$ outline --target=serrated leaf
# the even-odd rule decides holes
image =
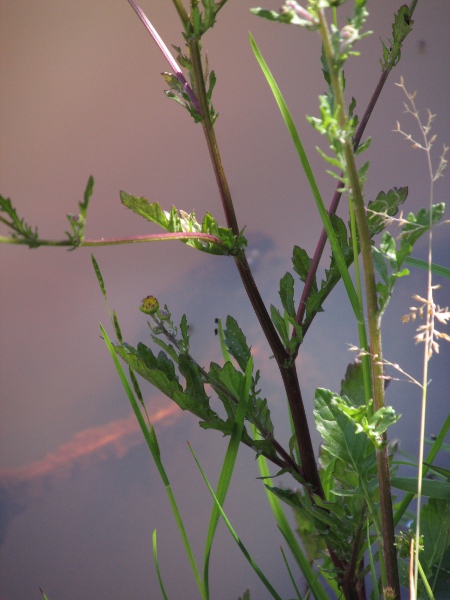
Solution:
[[[224,332],[224,342],[229,352],[236,360],[241,370],[244,372],[251,355],[250,348],[247,343],[246,338],[239,326],[236,320],[229,315],[226,320],[226,326]]]
[[[187,394],[200,403],[209,406],[209,398],[206,393],[204,388],[205,382],[203,375],[201,374],[197,365],[189,358],[185,354],[180,354],[179,359],[179,371],[184,377],[186,381],[185,393]]]
[[[99,266],[93,254],[91,254],[91,258],[97,280],[103,296],[104,296],[105,300],[107,300],[106,288],[105,287],[104,280],[101,273]]]
[[[137,350],[126,344],[120,345],[113,345],[115,351],[128,365],[145,379],[151,383],[167,396],[172,399],[176,391],[182,392],[182,387],[178,381],[174,369],[170,369],[167,364],[160,364],[152,351],[143,344],[140,343]],[[181,408],[186,409],[182,405]]]
[[[280,281],[279,293],[282,304],[283,307],[289,316],[295,319],[296,313],[294,303],[294,280],[291,274],[287,272]]]
[[[177,210],[173,205],[170,212],[165,212],[157,202],[149,203],[147,199],[133,196],[121,190],[120,195],[123,204],[137,214],[152,222],[156,223],[169,233],[191,232],[208,234],[220,239],[221,244],[208,241],[204,239],[190,238],[180,240],[187,245],[208,253],[218,255],[234,255],[245,248],[247,243],[242,233],[236,238],[230,229],[219,227],[217,222],[211,214],[207,213],[204,218],[202,224],[197,222],[194,212],[188,213],[182,210]]]
[[[122,203],[128,208],[137,214],[143,217],[147,220],[156,223],[168,231],[169,225],[169,220],[167,215],[165,212],[157,202],[150,204],[146,198],[134,196],[123,191],[120,191],[120,196]]]
[[[75,215],[67,214],[67,218],[71,227],[72,232],[66,232],[67,235],[72,246],[72,250],[79,247],[84,237],[86,217],[90,199],[93,192],[94,180],[92,176],[90,176],[84,194],[84,201],[78,203],[79,209],[79,213]]]
[[[408,194],[408,187],[395,188],[395,186],[386,193],[380,192],[375,200],[368,203],[368,220],[370,236],[372,237],[382,231],[385,227],[385,222],[382,214],[392,217],[398,213],[398,207],[406,201]]]
[[[5,198],[0,195],[0,211],[6,214],[10,218],[10,222],[5,217],[0,217],[0,221],[7,225],[7,226],[11,231],[11,237],[15,239],[22,239],[28,244],[29,248],[37,248],[40,244],[37,228],[32,229],[24,220],[19,217],[9,198]]]
[[[405,259],[410,254],[415,243],[421,236],[429,230],[430,226],[435,224],[441,220],[445,211],[445,203],[441,203],[432,206],[431,212],[425,209],[421,209],[416,215],[410,213],[407,218],[408,223],[402,227],[402,235],[400,243],[400,250],[398,254],[398,260],[399,268]]]
[[[393,43],[391,51],[392,55],[399,55],[394,64],[396,64],[400,57],[400,50],[404,40],[411,30],[414,22],[411,18],[410,8],[404,4],[395,15],[394,23],[392,27]]]
[[[189,344],[190,346],[189,337],[189,327],[186,316],[187,315],[183,314],[180,325],[180,329],[182,337],[182,351],[187,354],[189,353]]]
[[[299,276],[302,282],[306,282],[307,277],[310,267],[311,263],[311,259],[306,252],[306,251],[298,246],[294,246],[292,261],[294,270]],[[311,289],[311,293],[317,293],[318,289],[316,279],[315,277]]]
[[[279,22],[284,23],[289,23],[293,20],[294,16],[293,11],[286,12],[282,13],[261,8],[253,8],[249,11],[256,15],[271,21]]]
[[[270,311],[271,319],[275,327],[279,334],[283,344],[286,346],[289,342],[289,336],[285,320],[281,315],[279,310],[275,306],[271,304],[270,307]]]
[[[221,401],[227,414],[228,420],[233,421],[239,397],[235,392],[240,389],[243,379],[243,374],[237,371],[231,363],[227,361],[223,367],[211,362],[208,375],[210,379],[211,385]]]
[[[340,395],[348,397],[354,406],[363,406],[366,402],[365,397],[364,380],[362,363],[359,361],[355,361],[347,366],[345,377],[341,382]]]
[[[344,399],[339,397],[328,390],[321,388],[317,388],[315,396],[315,405],[314,416],[317,429],[323,437],[325,444],[325,449],[333,456],[352,466],[355,472],[359,472],[367,451],[368,440],[365,436],[356,433],[356,427],[342,411],[339,407],[340,402],[345,403]]]

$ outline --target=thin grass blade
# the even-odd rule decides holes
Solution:
[[[157,541],[156,528],[152,535],[152,541],[153,553],[155,568],[157,575],[159,586],[164,599],[165,600],[169,600],[165,590],[160,572],[158,559],[157,548]]]
[[[334,230],[322,199],[308,159],[289,110],[278,86],[261,53],[253,37],[249,34],[250,41],[253,51],[271,89],[292,139],[309,184],[330,243],[334,257],[347,292],[349,299],[358,322],[363,322],[363,316],[361,312],[357,295]]]
[[[249,563],[264,585],[271,595],[276,600],[282,600],[281,596],[276,591],[267,579],[261,570],[253,559],[243,543],[233,528],[217,498],[192,448],[189,443],[190,450],[213,499],[225,523],[233,538]]]
[[[223,505],[226,497],[231,480],[242,435],[252,379],[253,369],[253,359],[251,356],[246,368],[244,389],[241,397],[239,398],[234,425],[220,475],[216,495],[217,499],[221,506]],[[205,544],[204,561],[204,583],[206,591],[209,597],[209,564],[212,545],[218,522],[220,516],[220,512],[216,504],[213,504],[207,536]]]
[[[291,527],[288,521],[278,498],[266,488],[266,494],[271,508],[278,526],[280,530],[287,542],[295,560],[302,571],[303,575],[309,586],[313,595],[316,600],[328,600],[328,595],[317,578],[317,574],[313,570],[298,541],[297,536]],[[270,486],[272,482],[268,465],[266,458],[262,455],[258,457],[258,466],[265,483]],[[256,429],[253,426],[253,436],[257,435]]]
[[[139,424],[152,456],[159,473],[165,486],[168,497],[185,549],[193,573],[200,593],[203,600],[207,600],[203,584],[189,541],[182,519],[171,488],[169,480],[161,460],[159,447],[153,425],[148,427],[142,414],[132,389],[127,379],[121,364],[104,328],[100,326],[105,343],[109,351],[123,386]]]

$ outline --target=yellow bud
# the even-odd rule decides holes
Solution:
[[[146,314],[153,314],[157,312],[159,308],[159,303],[156,297],[149,295],[143,299],[140,307],[139,308],[140,311]]]

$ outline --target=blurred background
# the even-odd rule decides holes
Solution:
[[[113,335],[87,247],[76,250],[0,246],[0,454],[0,600],[39,599],[41,586],[51,600],[159,598],[151,551],[151,531],[157,527],[161,572],[171,599],[199,597],[163,489],[99,332],[99,322]],[[127,2],[35,0],[31,2],[0,2],[0,194],[11,198],[18,211],[45,238],[62,239],[68,226],[65,214],[76,213],[90,174],[96,179],[85,234],[90,239],[147,234],[158,230],[120,205],[119,189],[197,214],[199,221],[208,210],[224,225],[219,197],[201,129],[181,107],[165,98],[161,73],[169,67]],[[303,29],[270,23],[249,14],[254,3],[229,1],[202,45],[218,78],[212,101],[219,114],[217,134],[241,229],[245,224],[252,267],[265,302],[278,304],[278,281],[291,266],[292,247],[297,243],[312,255],[321,227],[306,181],[284,125],[248,42],[248,31],[253,34],[292,111],[325,200],[329,202],[335,185],[314,147],[327,147],[304,118],[318,113],[317,96],[326,90],[320,69],[320,37]],[[193,354],[202,365],[221,358],[213,319],[233,315],[243,328],[262,374],[263,394],[269,399],[277,439],[286,446],[290,435],[283,388],[231,259],[203,256],[179,242],[99,248],[94,252],[103,274],[111,306],[116,309],[125,340],[151,342],[145,316],[137,310],[142,298],[150,293],[169,306],[177,322],[185,312],[191,325]],[[405,213],[429,205],[429,181],[425,154],[411,148],[394,129],[398,119],[404,130],[419,138],[416,122],[403,112],[404,95],[395,84],[402,75],[424,118],[428,109],[436,114],[434,160],[437,165],[443,142],[450,143],[449,98],[450,4],[445,0],[418,2],[414,29],[405,42],[402,59],[390,77],[366,131],[375,138],[364,159],[372,162],[365,191],[368,200],[394,186],[410,186]],[[197,555],[201,557],[212,502],[185,443],[190,441],[211,481],[216,483],[227,442],[215,432],[200,430],[196,419],[180,411],[148,385],[142,387],[157,431],[163,458]],[[293,595],[279,551],[280,536],[273,525],[252,452],[242,447],[226,506],[231,522],[271,582],[284,598]],[[348,363],[353,360],[347,344],[357,344],[357,333],[344,292],[339,285],[308,333],[299,357],[299,377],[310,417],[317,386],[338,391]],[[374,32],[357,45],[363,56],[348,63],[346,94],[357,99],[356,113],[362,115],[380,74],[381,40],[390,37],[393,17],[401,2],[382,0],[367,3],[371,15],[366,27]],[[385,357],[420,379],[423,347],[414,346],[414,324],[400,324],[414,293],[426,294],[425,273],[416,271],[398,283],[397,293],[383,320]],[[237,598],[250,586],[253,599],[269,597],[221,524],[212,554],[211,596],[219,600]],[[393,382],[386,398],[403,417],[391,432],[404,452],[418,453],[420,390],[408,382]],[[449,410],[449,346],[442,343],[440,355],[431,361],[427,436],[437,432]],[[143,0],[141,5],[167,44],[183,45],[176,13],[169,0]],[[447,266],[450,248],[448,225],[434,229],[434,260]],[[437,183],[435,202],[449,199],[448,176]],[[450,285],[443,283],[435,298],[442,307],[450,304]],[[426,240],[416,246],[414,257],[425,258]],[[265,7],[278,10],[278,2],[267,0]]]

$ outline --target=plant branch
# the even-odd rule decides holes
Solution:
[[[335,57],[326,20],[323,9],[319,9],[318,13],[325,57],[327,62],[339,126],[341,131],[341,140],[345,161],[347,186],[354,208],[360,242],[366,292],[366,300],[371,351],[372,381],[374,408],[375,412],[384,407],[384,388],[380,323],[374,266],[371,245],[371,241],[362,191],[355,159],[352,143],[346,132],[347,122],[343,92],[340,80],[340,71],[335,62]],[[395,598],[400,598],[400,590],[395,543],[388,454],[386,443],[382,448],[376,450],[378,479],[380,491],[380,503],[383,538],[383,547],[386,566],[387,586],[392,589]]]
[[[198,114],[202,114],[198,100],[189,84],[186,80],[177,62],[152,24],[143,11],[134,0],[128,0],[128,1],[156,43],[172,69],[175,75],[181,84],[184,91],[189,97]],[[179,11],[180,18],[183,20],[182,12]]]
[[[394,66],[398,63],[400,51],[400,47],[396,52],[391,55],[390,60],[383,70],[377,83],[363,116],[360,121],[355,133],[353,140],[353,148],[355,152],[360,144],[363,135],[370,118],[388,77]],[[327,239],[326,230],[323,228],[315,250],[304,286],[297,312],[297,323],[301,324],[306,310],[306,304],[311,292],[313,282],[316,276],[319,264]],[[336,187],[328,212],[329,216],[334,215],[339,205],[342,194],[340,191],[341,185],[339,182]],[[409,11],[411,17],[416,7],[418,0],[412,0]],[[302,332],[305,336],[306,329]]]
[[[114,238],[86,239],[80,242],[79,247],[85,247],[131,244],[137,243],[161,241],[197,239],[224,247],[222,240],[211,234],[192,232],[170,232],[161,234],[152,234],[130,237]],[[74,244],[69,240],[51,240],[38,238],[34,243],[32,247],[45,246],[57,247],[64,246],[74,247]],[[26,245],[30,245],[27,239],[0,236],[0,243]]]
[[[311,491],[323,497],[323,492],[318,471],[296,369],[282,343],[274,326],[257,287],[244,252],[242,251],[234,258],[245,289],[267,340],[274,355],[281,374],[293,419],[295,432],[302,463],[303,475]],[[202,68],[199,43],[195,38],[188,42],[192,62],[196,92],[198,96],[203,117],[202,122],[205,136],[218,186],[227,223],[235,235],[239,235],[239,228],[229,188],[223,167],[213,125],[210,118]]]

